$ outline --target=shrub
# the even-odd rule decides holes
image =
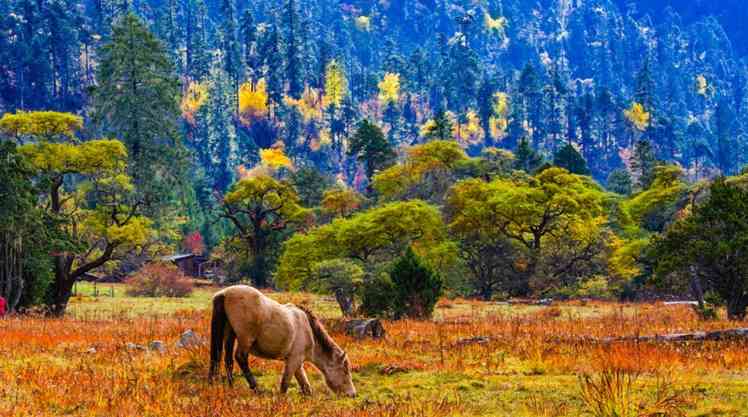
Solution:
[[[396,292],[395,287],[389,276],[386,274],[377,275],[370,279],[366,280],[361,288],[361,303],[360,310],[363,315],[370,316],[387,316],[391,315]]]
[[[443,282],[440,276],[417,256],[410,246],[404,255],[396,261],[390,273],[391,278],[394,285],[395,293],[393,310],[395,318],[400,318],[404,316],[414,318],[427,318],[432,315],[435,305],[442,293]]]
[[[131,296],[156,297],[186,297],[192,293],[193,285],[192,280],[185,275],[175,266],[162,263],[152,263],[146,265],[125,281],[128,286],[127,294]]]

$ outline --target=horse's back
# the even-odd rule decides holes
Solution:
[[[258,356],[269,358],[281,358],[287,355],[292,348],[298,325],[295,313],[286,306],[281,305],[263,294],[258,290],[252,287],[244,285],[236,285],[221,290],[216,295],[223,294],[226,312],[231,326],[236,334],[240,347]]]

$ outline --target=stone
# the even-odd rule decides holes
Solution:
[[[148,348],[152,351],[157,351],[160,353],[165,353],[166,349],[165,343],[159,340],[155,340],[150,342]]]
[[[204,340],[191,329],[188,329],[181,335],[177,344],[177,348],[188,348],[198,346],[204,344]]]

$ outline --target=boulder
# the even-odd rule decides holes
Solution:
[[[363,339],[369,337],[373,339],[380,339],[385,337],[386,333],[380,319],[354,319],[345,323],[345,330],[348,335],[358,339]]]
[[[180,337],[176,345],[179,348],[188,348],[198,346],[204,344],[204,340],[191,329],[187,329]]]

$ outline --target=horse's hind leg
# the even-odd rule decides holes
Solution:
[[[240,367],[244,376],[252,390],[257,391],[258,386],[256,381],[248,365],[248,353],[244,352],[240,348],[236,350],[236,360]]]
[[[303,365],[295,372],[295,377],[299,385],[301,390],[304,395],[311,395],[312,392],[310,384],[304,369]]]
[[[233,386],[233,359],[234,347],[236,338],[236,334],[230,326],[227,326],[227,331],[225,343],[225,354],[224,361],[226,372],[227,379],[229,386]]]

